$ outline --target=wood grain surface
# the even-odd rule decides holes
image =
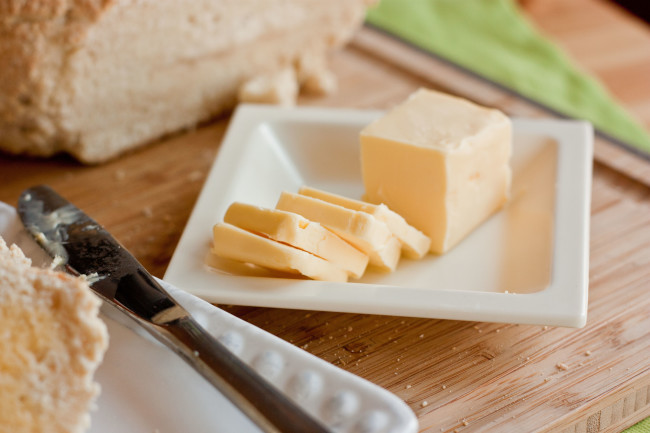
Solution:
[[[650,188],[635,174],[624,174],[597,161],[594,166],[591,225],[589,310],[586,328],[578,329],[291,310],[230,306],[220,307],[340,367],[388,389],[407,402],[418,416],[422,432],[617,432],[650,415],[650,205]],[[82,166],[64,156],[45,161],[0,155],[0,200],[15,205],[21,190],[36,183],[47,183],[88,212],[118,238],[154,275],[162,277],[227,128],[227,116],[197,129],[170,137],[101,166]],[[368,30],[362,31],[351,46],[332,57],[332,65],[340,79],[340,92],[322,99],[301,98],[301,105],[383,108],[396,104],[421,85],[482,98],[519,115],[546,116],[513,96],[466,81],[461,72],[439,68],[440,73],[428,73],[408,51],[401,60],[378,53]]]

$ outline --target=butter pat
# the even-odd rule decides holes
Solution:
[[[421,88],[384,116],[366,127],[360,134],[363,183],[366,190],[365,199],[373,203],[384,203],[431,239],[431,252],[444,253],[454,246],[507,201],[511,179],[509,161],[511,153],[511,121],[498,110],[485,108],[455,97]]]
[[[360,278],[363,274],[369,261],[369,257],[318,223],[310,221],[299,214],[275,209],[271,209],[235,202],[228,209],[224,217],[225,222],[249,231],[261,233],[276,241],[283,242],[306,251],[324,259],[344,270],[353,278]]]
[[[213,228],[213,242],[212,253],[220,257],[252,264],[280,271],[296,274],[300,274],[316,280],[340,282],[347,282],[348,273],[325,260],[307,252],[250,232],[227,223],[217,223]]]
[[[392,234],[386,225],[368,213],[352,210],[314,198],[292,193],[283,192],[276,206],[277,209],[297,213],[312,221],[318,222],[338,235],[369,256],[369,263],[385,271],[394,271],[400,257],[400,243]]]
[[[384,204],[373,204],[345,197],[309,187],[304,186],[299,190],[299,194],[315,198],[353,210],[369,213],[379,220],[385,223],[389,229],[399,241],[401,245],[402,252],[406,257],[417,259],[421,258],[429,251],[431,240],[421,232],[408,224],[404,218],[390,209]]]

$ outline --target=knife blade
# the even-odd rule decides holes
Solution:
[[[189,313],[169,295],[130,253],[99,224],[48,186],[40,185],[25,190],[19,198],[18,213],[25,228],[43,249],[71,274],[88,276],[92,289],[106,302],[113,305],[136,321],[153,336],[171,349],[193,367],[265,432],[326,432],[328,429],[302,409],[204,330]]]

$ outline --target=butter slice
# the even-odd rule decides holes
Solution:
[[[220,257],[252,264],[280,271],[303,275],[316,280],[340,282],[346,282],[348,278],[348,273],[325,260],[307,252],[242,229],[227,223],[217,223],[213,228],[213,242],[212,253]]]
[[[283,192],[276,206],[277,209],[298,213],[308,219],[319,223],[331,230],[369,256],[369,263],[385,271],[394,271],[400,258],[401,246],[397,238],[392,235],[386,224],[378,220],[370,214],[349,209],[314,198],[292,193]]]
[[[431,252],[442,253],[452,248],[507,201],[511,180],[509,161],[511,153],[511,121],[498,110],[485,108],[456,97],[424,89],[420,89],[410,96],[406,101],[363,129],[360,135],[363,182],[366,190],[365,199],[373,203],[384,203],[431,239]]]
[[[426,235],[407,223],[405,219],[395,212],[390,209],[384,204],[373,204],[345,197],[306,186],[304,186],[299,190],[299,194],[315,198],[353,210],[369,213],[379,220],[385,223],[393,234],[400,241],[402,249],[402,253],[407,257],[414,259],[421,259],[429,250],[431,241]]]
[[[230,205],[224,217],[224,222],[229,223],[245,230],[262,233],[275,241],[283,242],[306,251],[322,258],[347,272],[352,278],[360,278],[363,274],[369,261],[369,257],[318,223],[310,221],[302,216],[295,213],[274,209],[265,208],[243,203],[235,202]]]

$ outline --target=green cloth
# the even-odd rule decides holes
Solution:
[[[650,433],[650,418],[645,418],[647,419],[643,420],[629,428],[623,431],[625,432],[622,433]]]
[[[604,87],[596,80],[578,69],[561,50],[535,30],[520,12],[512,0],[382,0],[377,6],[370,9],[367,16],[367,22],[400,38],[513,90],[522,95],[569,117],[585,119],[593,123],[597,129],[650,155],[650,136],[647,131],[613,100]]]

